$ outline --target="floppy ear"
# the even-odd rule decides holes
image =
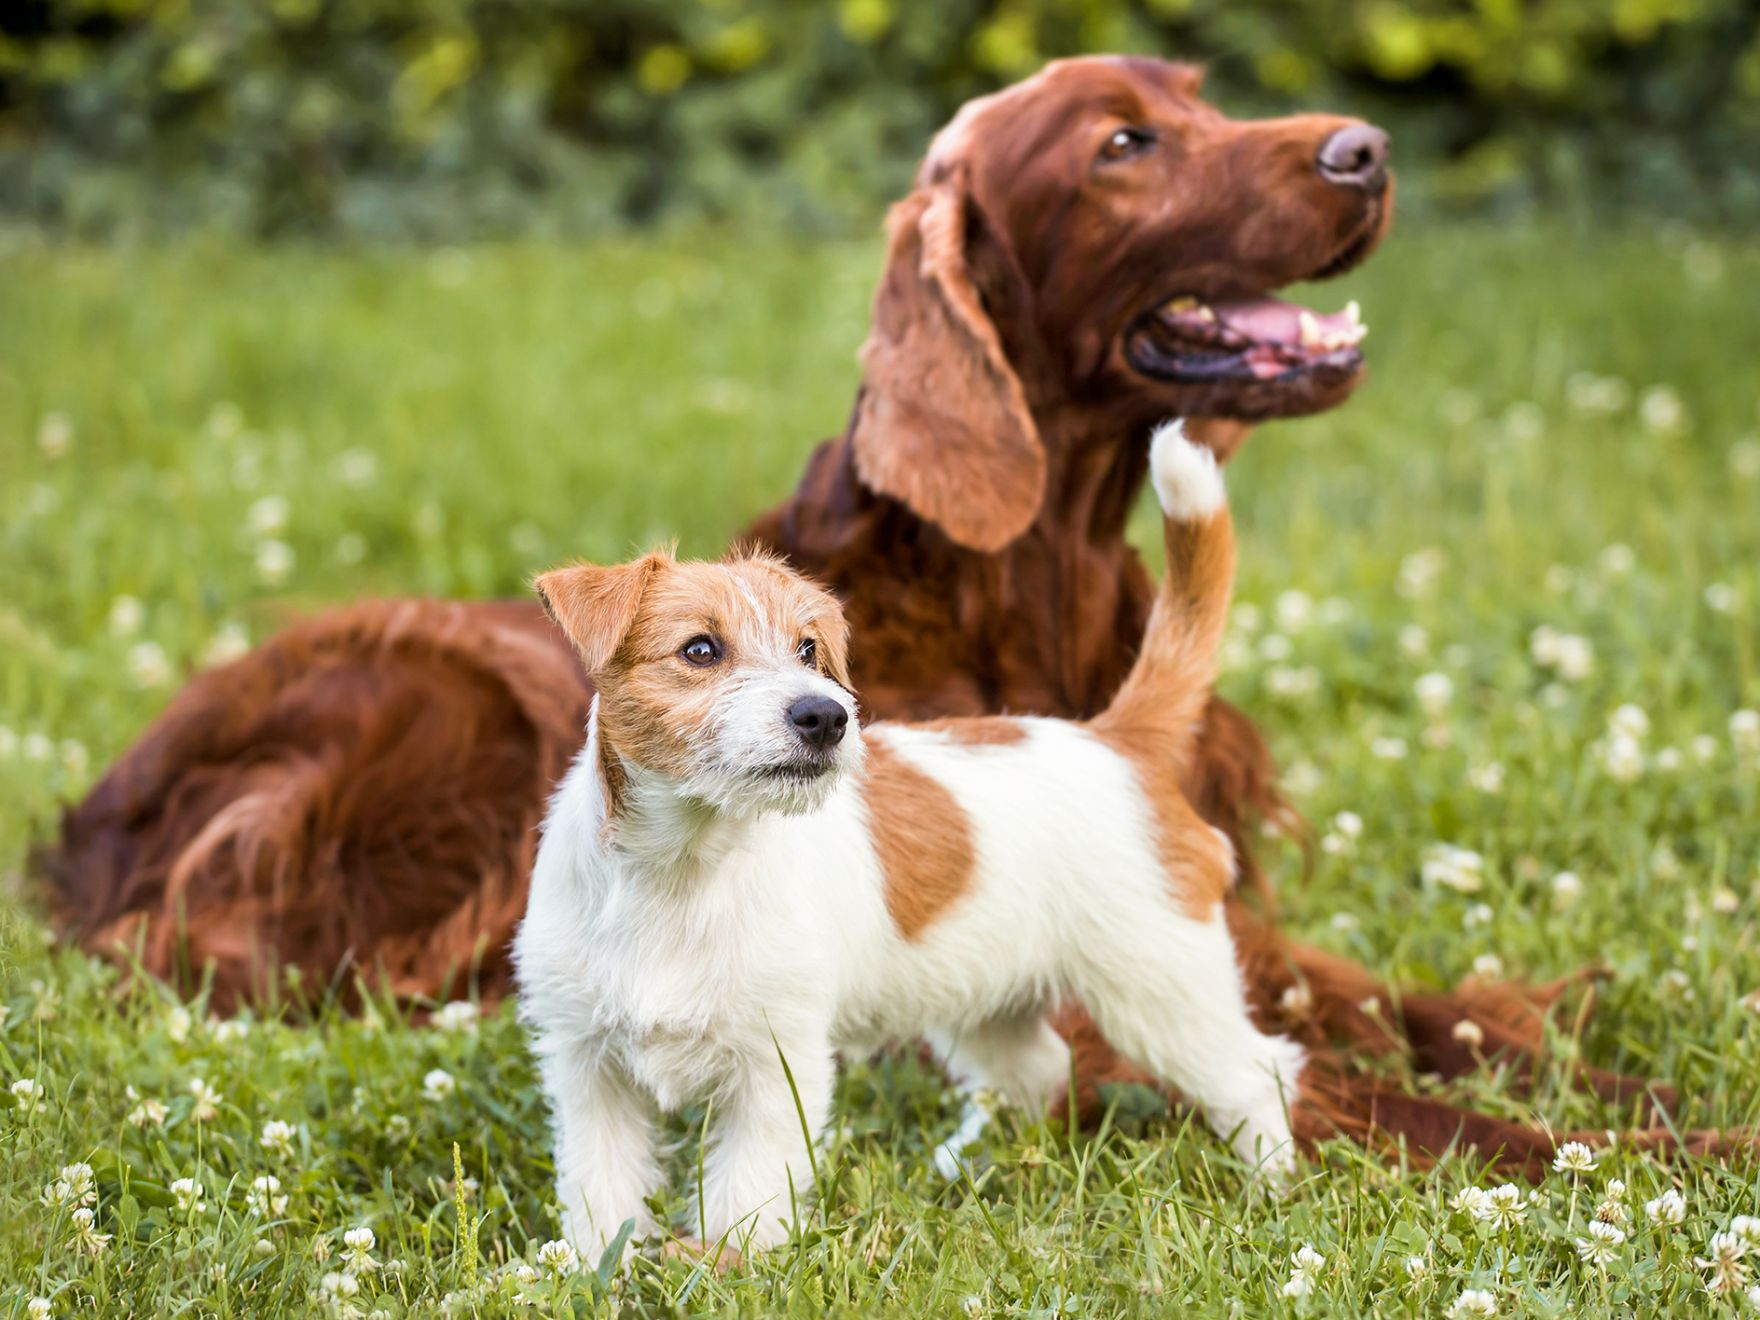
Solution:
[[[1025,531],[1039,511],[1045,480],[1045,454],[1022,389],[971,276],[966,245],[972,204],[961,171],[921,187],[889,212],[889,252],[873,312],[872,332],[862,352],[864,381],[853,429],[857,473],[869,487],[896,498],[967,548],[993,553]]]
[[[577,565],[553,570],[537,577],[533,584],[549,616],[577,647],[588,673],[597,673],[611,660],[632,625],[646,587],[664,558],[652,553],[639,560],[616,566]]]

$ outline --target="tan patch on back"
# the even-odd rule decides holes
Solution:
[[[947,788],[903,758],[881,738],[869,733],[861,789],[868,809],[870,834],[884,875],[886,908],[904,939],[913,940],[970,888],[976,863],[970,820]]]
[[[1232,850],[1196,812],[1181,787],[1178,764],[1168,750],[1172,743],[1165,731],[1120,724],[1102,717],[1088,726],[1093,735],[1130,764],[1149,804],[1159,856],[1174,899],[1189,916],[1202,922],[1213,919],[1232,886],[1234,874]]]
[[[1027,735],[1026,726],[1019,720],[1002,716],[980,716],[976,717],[955,717],[923,722],[913,722],[911,727],[945,734],[952,741],[964,746],[1011,746],[1020,743]]]

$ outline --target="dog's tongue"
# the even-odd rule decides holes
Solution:
[[[1353,300],[1344,310],[1334,313],[1317,313],[1293,303],[1273,297],[1220,301],[1211,306],[1224,326],[1255,341],[1328,351],[1357,344],[1366,333],[1357,304]]]

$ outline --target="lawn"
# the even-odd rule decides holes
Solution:
[[[164,703],[183,675],[308,608],[374,593],[516,594],[532,571],[568,556],[616,557],[664,537],[709,553],[790,485],[810,445],[845,419],[878,246],[798,247],[710,240],[432,251],[58,250],[15,241],[0,256],[0,870],[12,877],[0,927],[0,1316],[49,1297],[56,1314],[455,1314],[899,1311],[924,1314],[1395,1313],[1733,1312],[1760,1265],[1759,1165],[1659,1164],[1617,1151],[1479,1218],[1457,1196],[1502,1181],[1466,1159],[1417,1173],[1334,1146],[1281,1199],[1248,1189],[1221,1144],[1129,1095],[1098,1138],[1007,1120],[988,1138],[975,1184],[945,1187],[927,1154],[957,1119],[935,1076],[909,1059],[850,1066],[822,1167],[832,1186],[796,1243],[725,1279],[645,1259],[610,1284],[558,1257],[542,1099],[512,1014],[451,1009],[417,1029],[389,1002],[361,1020],[258,1015],[230,1022],[51,944],[22,872],[27,847]],[[1558,1022],[1558,1051],[1678,1083],[1688,1126],[1760,1122],[1760,964],[1760,244],[1686,235],[1411,226],[1366,269],[1313,296],[1325,308],[1362,299],[1374,377],[1344,411],[1262,430],[1230,471],[1243,534],[1242,576],[1222,688],[1265,723],[1321,845],[1311,878],[1289,843],[1265,844],[1291,928],[1414,983],[1446,984],[1474,970],[1542,979],[1597,961],[1612,972],[1593,1020]],[[1450,1092],[1492,1110],[1569,1126],[1618,1126],[1621,1116],[1547,1078],[1526,1096],[1492,1068]],[[684,1185],[697,1127],[683,1123],[674,1165]]]

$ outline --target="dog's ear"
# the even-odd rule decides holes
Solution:
[[[666,557],[657,553],[614,567],[583,564],[552,570],[536,577],[533,585],[549,616],[577,647],[588,673],[597,673],[609,663],[634,622],[643,594]]]
[[[862,351],[864,382],[853,427],[857,473],[869,487],[898,499],[967,548],[990,552],[1001,549],[1033,523],[1043,497],[1046,464],[1043,448],[1021,385],[973,279],[968,254],[969,230],[984,223],[970,196],[962,168],[956,167],[895,205],[888,215],[889,253],[874,306],[872,332]]]

